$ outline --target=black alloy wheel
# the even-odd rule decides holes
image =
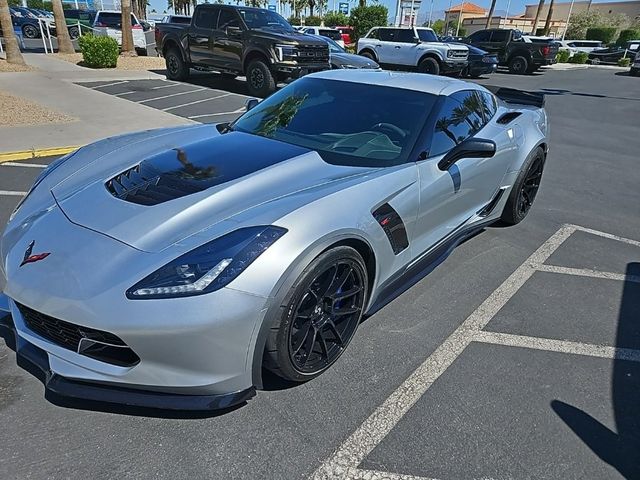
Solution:
[[[343,260],[324,271],[314,280],[297,305],[289,335],[289,352],[291,361],[297,370],[303,373],[310,374],[323,370],[337,359],[349,342],[357,328],[363,307],[365,295],[364,278],[359,272],[357,266],[348,260]]]
[[[524,74],[528,72],[529,64],[526,58],[521,56],[517,56],[512,58],[509,62],[508,66],[511,73],[516,74]]]
[[[25,25],[22,29],[24,37],[28,38],[29,39],[34,39],[39,37],[39,32],[37,28],[35,26],[31,25]]]
[[[266,97],[275,91],[276,87],[275,79],[267,64],[263,60],[257,59],[249,63],[246,74],[248,91],[250,95],[260,97]]]
[[[527,214],[533,203],[537,194],[542,176],[544,164],[544,154],[539,152],[535,157],[527,172],[519,192],[517,207],[516,206],[518,214],[523,217]]]
[[[72,27],[68,29],[68,32],[71,40],[75,40],[79,38],[80,34],[78,28],[79,27]]]

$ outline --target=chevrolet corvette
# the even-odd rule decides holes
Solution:
[[[294,383],[312,379],[332,366],[346,350],[364,316],[370,315],[428,274],[460,242],[492,224],[514,225],[526,218],[538,191],[548,150],[548,123],[542,94],[501,88],[492,90],[459,80],[422,74],[359,70],[334,70],[302,77],[261,102],[248,101],[247,111],[234,122],[144,131],[106,139],[81,148],[46,167],[14,212],[0,241],[0,307],[11,313],[2,322],[15,333],[17,359],[41,370],[46,389],[62,396],[152,408],[199,410],[225,408],[248,400],[262,387],[264,369]]]

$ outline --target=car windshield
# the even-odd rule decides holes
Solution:
[[[418,37],[422,42],[437,42],[439,41],[437,37],[433,31],[432,30],[422,29],[417,29]]]
[[[417,91],[368,84],[304,77],[274,94],[243,115],[231,126],[230,130],[259,135],[317,151],[326,162],[340,165],[381,167],[395,165],[406,162],[427,117],[438,98],[434,95]]]
[[[331,53],[345,53],[345,50],[341,47],[334,41],[331,39],[327,37],[321,37],[323,41],[327,42],[329,46],[329,49]]]
[[[283,31],[290,33],[294,33],[295,31],[287,21],[283,17],[276,13],[268,10],[258,9],[244,9],[242,8],[237,10],[239,11],[249,29],[267,29]]]

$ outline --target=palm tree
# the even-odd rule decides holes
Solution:
[[[444,133],[457,145],[459,142],[455,135],[449,129],[450,124],[451,126],[451,122],[448,118],[444,117],[436,121],[436,131],[440,131]]]
[[[549,35],[551,24],[553,12],[553,9],[555,0],[550,0],[549,9],[544,28],[543,35]]]
[[[52,0],[52,6],[56,28],[57,41],[58,45],[58,53],[71,54],[75,53],[75,49],[72,43],[69,35],[65,16],[61,0]]]
[[[5,39],[6,49],[6,62],[14,64],[25,65],[24,59],[20,51],[13,27],[12,21],[7,0],[0,0],[0,25],[3,35]]]
[[[122,10],[121,19],[122,44],[121,48],[123,54],[129,56],[136,56],[136,54],[133,39],[133,35],[131,21],[131,0],[122,0],[121,5],[121,12]]]
[[[492,0],[488,17],[486,22],[485,29],[491,28],[490,27],[490,25],[492,17],[494,13],[496,2],[496,0]]]
[[[538,6],[533,24],[532,31],[532,35],[536,35],[537,24],[542,10],[544,5],[544,0],[540,0]]]

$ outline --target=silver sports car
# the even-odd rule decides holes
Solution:
[[[507,89],[492,92],[479,85],[431,75],[359,70],[335,70],[302,77],[260,103],[250,101],[247,112],[232,124],[202,125],[139,132],[98,141],[54,162],[40,176],[12,216],[0,243],[0,305],[10,312],[3,325],[15,331],[18,362],[42,370],[46,389],[64,396],[150,407],[200,410],[226,407],[248,400],[262,385],[263,367],[290,381],[307,381],[329,368],[346,350],[364,314],[369,315],[428,273],[461,241],[492,223],[517,224],[527,215],[538,190],[548,149],[548,125],[542,95]]]

